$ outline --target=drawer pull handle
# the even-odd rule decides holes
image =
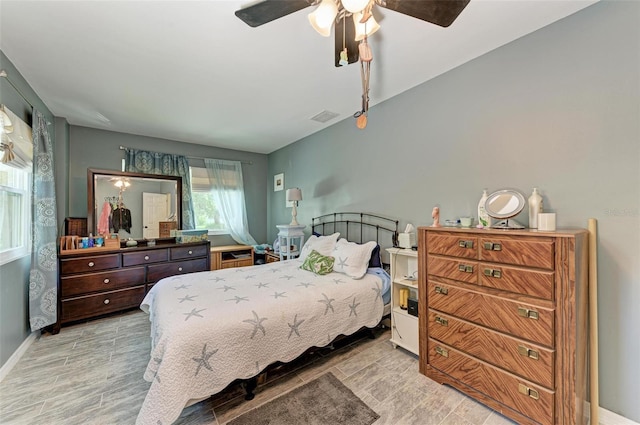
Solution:
[[[536,360],[539,360],[539,355],[538,351],[531,349],[528,348],[522,345],[518,345],[518,351],[520,355]]]
[[[106,284],[110,283],[110,279],[109,278],[105,278],[103,282]]]
[[[149,256],[147,255],[145,255],[144,260],[149,260]]]
[[[490,277],[501,278],[501,270],[497,269],[491,269],[487,268],[485,269],[484,270],[484,275],[485,275]]]
[[[536,389],[530,388],[523,384],[519,384],[518,390],[519,392],[532,398],[533,399],[538,400],[539,398],[539,393]]]
[[[448,350],[445,349],[441,347],[437,346],[435,349],[436,353],[444,357],[448,357]]]
[[[459,247],[464,248],[473,248],[474,244],[474,241],[470,241],[460,240],[459,243]]]
[[[441,325],[442,326],[448,326],[448,320],[443,318],[439,316],[436,316],[435,321],[437,323]]]
[[[448,289],[443,287],[437,286],[435,288],[435,292],[439,294],[446,295],[448,294]]]
[[[500,243],[484,242],[483,246],[485,250],[497,251],[501,251],[502,249],[501,245]]]
[[[459,271],[467,273],[473,273],[473,266],[461,264],[459,264],[458,269]]]
[[[102,302],[106,305],[110,303],[110,300],[108,299],[106,299]]]
[[[192,255],[193,251],[191,250],[189,250],[188,253],[190,255]]]
[[[88,267],[94,267],[95,265],[95,263],[91,261],[91,262],[88,263]]]
[[[180,271],[183,271],[183,269],[184,268],[180,267],[179,266],[178,271],[182,272]]]
[[[520,307],[518,307],[518,314],[519,316],[536,320],[540,319],[539,318],[539,313],[535,310],[531,310],[526,308]]]

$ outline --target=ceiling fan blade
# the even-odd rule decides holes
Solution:
[[[310,3],[306,0],[266,0],[261,2],[236,11],[235,15],[251,27],[256,27],[298,11],[310,6]]]
[[[342,19],[337,20],[334,24],[335,61],[335,66],[337,67],[344,66],[340,63],[341,59],[341,53],[346,46],[347,52],[347,62],[350,64],[357,62],[359,58],[358,49],[359,42],[355,41],[355,29],[350,16],[349,18],[345,29],[345,21]]]
[[[423,20],[443,27],[447,27],[451,25],[471,0],[386,0],[385,8],[392,10]]]

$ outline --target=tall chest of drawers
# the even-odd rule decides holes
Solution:
[[[76,250],[60,253],[59,260],[58,313],[58,322],[54,325],[53,332],[57,334],[62,324],[79,320],[86,319],[139,306],[144,297],[154,284],[162,278],[174,275],[209,270],[210,258],[210,243],[208,241],[188,244],[161,244],[151,247],[144,247],[113,249]]]
[[[540,232],[533,230],[506,230],[442,228],[420,227],[419,232],[419,318],[420,372],[438,382],[452,386],[521,424],[584,424],[582,406],[586,390],[586,358],[588,298],[587,290],[588,272],[587,231],[582,229],[552,232]]]

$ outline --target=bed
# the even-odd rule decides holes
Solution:
[[[151,385],[137,419],[138,424],[169,424],[176,420],[184,407],[217,393],[234,381],[254,378],[270,365],[294,360],[310,348],[328,346],[338,336],[352,334],[364,327],[372,328],[379,324],[389,302],[389,275],[371,257],[375,250],[380,250],[379,239],[362,243],[365,225],[358,230],[351,230],[351,238],[358,234],[357,242],[338,239],[338,233],[348,234],[354,222],[335,222],[331,225],[314,219],[312,227],[314,233],[305,244],[298,259],[253,266],[173,276],[159,281],[142,301],[141,308],[150,315],[152,347],[150,359],[144,377]],[[328,260],[329,254],[335,254],[335,265],[329,273],[311,260],[318,258],[321,264]],[[377,225],[376,233],[391,231],[391,243],[397,236],[397,221],[395,231]],[[341,233],[335,227],[345,226]],[[360,222],[369,217],[360,216]]]

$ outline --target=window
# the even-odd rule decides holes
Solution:
[[[195,219],[195,224],[197,229],[208,229],[210,234],[227,234],[228,232],[226,223],[222,219],[219,211],[211,194],[212,186],[206,168],[198,167],[190,167],[192,196]]]
[[[30,171],[14,168],[0,163],[0,264],[4,264],[29,254],[31,242],[30,237],[31,209],[31,198],[30,191],[31,175]]]

